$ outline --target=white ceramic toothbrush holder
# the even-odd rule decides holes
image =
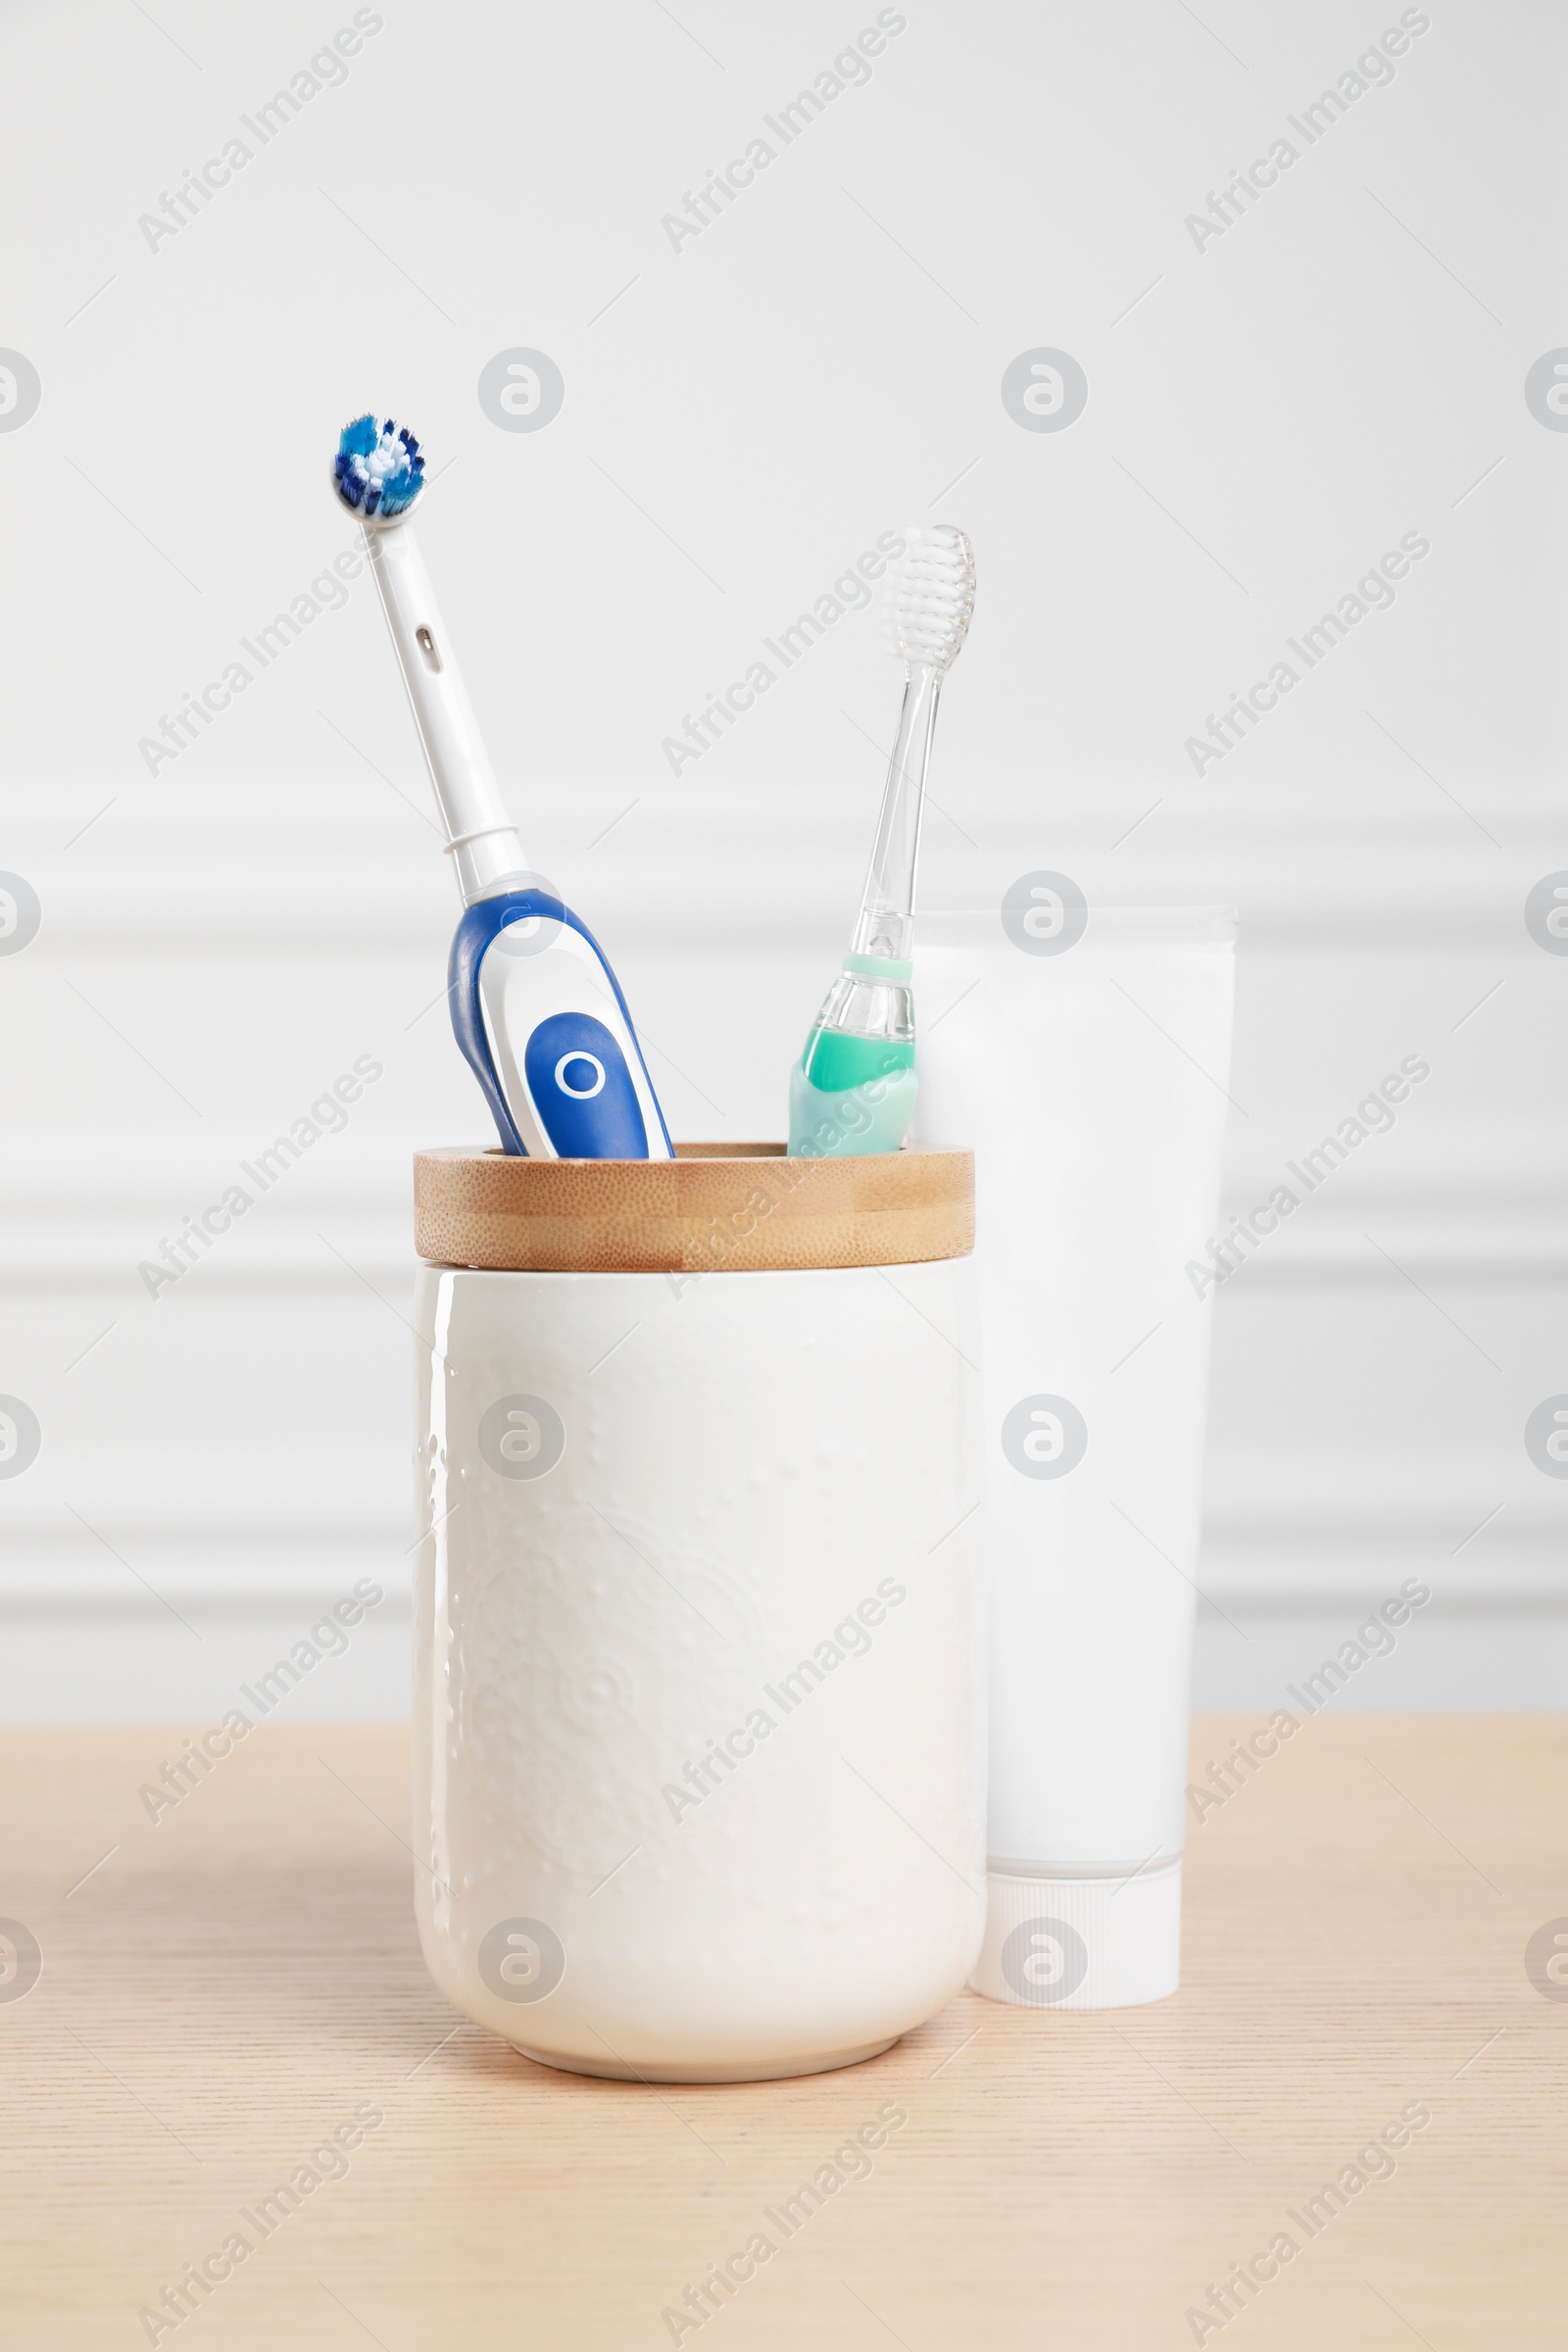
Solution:
[[[432,1976],[459,2009],[535,2060],[582,2074],[658,2081],[738,2081],[820,2072],[873,2056],[948,2003],[976,1964],[986,1913],[984,1688],[971,1154],[925,1150],[858,1159],[786,1160],[780,1147],[681,1147],[673,1162],[535,1161],[471,1150],[418,1155],[415,1840],[419,1933]]]

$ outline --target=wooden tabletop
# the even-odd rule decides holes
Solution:
[[[1525,1970],[1531,1936],[1568,1913],[1568,1723],[1470,1718],[1317,1719],[1190,1833],[1184,1989],[1170,2002],[1118,2013],[1021,2012],[967,1994],[878,2061],[808,2081],[705,2088],[631,2086],[548,2073],[455,2016],[423,1973],[411,1915],[406,1736],[397,1728],[260,1728],[155,1824],[136,1794],[179,1749],[172,1730],[11,1732],[0,1737],[0,1913],[36,1936],[43,1970],[24,1998],[0,1998],[0,2344],[24,2352],[101,2352],[153,2340],[139,2316],[194,2263],[231,2272],[155,2340],[192,2352],[530,2352],[540,2346],[629,2352],[677,2340],[663,2313],[760,2231],[776,2249],[719,2311],[678,2332],[683,2345],[1122,2352],[1223,2342],[1227,2352],[1561,2352],[1568,2339],[1568,2004],[1535,1989]],[[766,2218],[859,2130],[896,2110],[884,2146],[791,2236]],[[1220,2325],[1207,2293],[1253,2257],[1264,2277]],[[1195,1778],[1251,1724],[1196,1726]],[[256,2228],[259,2202],[292,2177],[300,2202]]]

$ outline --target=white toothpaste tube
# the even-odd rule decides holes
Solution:
[[[1090,909],[1066,876],[1023,875],[998,912],[922,915],[914,968],[920,1032],[918,1131],[922,1141],[972,1146],[977,1153],[977,1254],[984,1355],[986,1537],[992,1638],[988,1935],[972,1984],[990,1997],[1031,2006],[1112,2007],[1161,1999],[1180,1982],[1181,1859],[1212,1285],[1190,1276],[1215,1235],[1229,1082],[1236,921],[1229,909]]]

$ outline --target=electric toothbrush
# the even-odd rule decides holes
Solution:
[[[343,429],[334,468],[336,494],[363,523],[370,564],[430,772],[465,909],[454,938],[449,964],[449,1003],[456,1039],[486,1096],[505,1152],[537,1157],[669,1159],[673,1150],[624,999],[608,960],[580,918],[529,871],[517,832],[509,819],[408,518],[423,485],[424,459],[410,431],[367,414]]]
[[[915,880],[924,788],[941,685],[964,642],[973,609],[975,574],[971,543],[955,525],[908,528],[904,565],[889,576],[884,623],[893,654],[905,663],[906,687],[870,864],[850,948],[791,1077],[789,1152],[796,1156],[850,1156],[898,1151],[908,1129],[916,1101],[911,959]]]

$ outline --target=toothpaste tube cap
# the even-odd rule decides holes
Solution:
[[[1113,1874],[1050,1877],[988,1871],[988,1923],[981,1956],[968,1983],[985,1997],[1020,2006],[1098,2010],[1139,2005],[1167,1997],[1179,1986],[1182,1867],[1180,1856],[1141,1870],[1121,1868]]]

